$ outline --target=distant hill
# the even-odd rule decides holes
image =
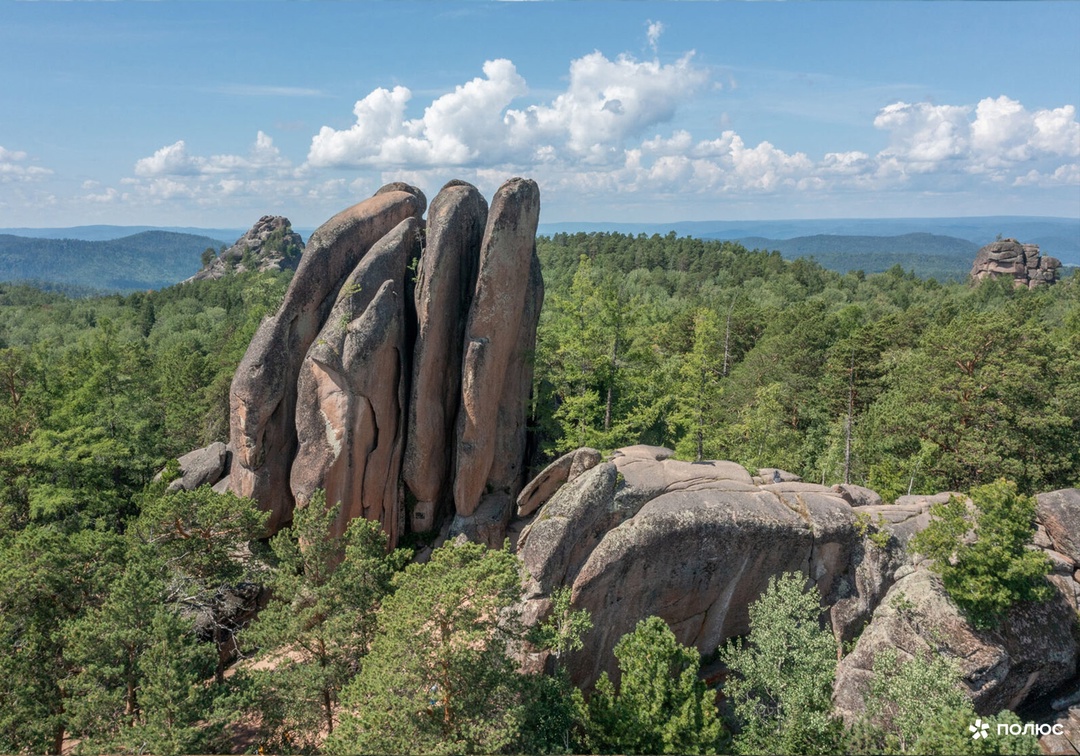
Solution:
[[[691,221],[667,223],[615,223],[591,222],[541,223],[538,233],[549,236],[558,232],[618,232],[628,234],[665,234],[673,230],[677,235],[727,240],[760,239],[777,241],[815,236],[894,237],[921,234],[952,237],[974,243],[977,249],[993,241],[1000,235],[1039,245],[1044,254],[1053,256],[1068,264],[1080,265],[1080,218],[1013,216],[988,216],[959,218],[804,219],[749,221]],[[844,270],[864,267],[856,264],[837,266]]]
[[[786,259],[811,256],[826,269],[842,272],[861,270],[867,273],[880,273],[898,264],[905,270],[913,270],[922,277],[942,280],[963,280],[968,275],[980,245],[961,238],[923,233],[911,233],[898,236],[850,236],[821,234],[790,239],[772,239],[760,237],[744,237],[736,240],[748,248],[779,251]]]
[[[217,245],[233,243],[247,229],[215,229],[188,227],[126,226],[106,225],[87,225],[62,228],[0,228],[0,235],[12,235],[30,238],[83,240],[88,241],[108,241],[122,239],[150,231],[163,231],[172,233],[208,237],[216,241]]]
[[[93,241],[70,239],[31,238],[6,234],[0,235],[0,281],[32,281],[88,288],[101,291],[120,292],[164,288],[189,277],[201,268],[200,254],[208,247],[220,248],[220,240],[206,236],[154,230],[138,233],[114,240]]]

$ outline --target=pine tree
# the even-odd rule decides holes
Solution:
[[[521,592],[518,562],[509,551],[489,551],[477,543],[450,543],[432,553],[430,562],[410,565],[395,577],[396,590],[381,606],[378,631],[359,674],[342,692],[344,715],[325,748],[333,753],[494,753],[510,745],[517,737],[521,715],[520,687],[517,673],[507,653],[507,644],[517,633],[511,608]]]
[[[638,623],[634,631],[621,638],[614,650],[621,674],[618,691],[604,672],[589,702],[589,740],[591,748],[600,753],[655,754],[716,753],[723,730],[713,702],[714,695],[699,678],[700,657],[696,649],[681,646],[663,620],[657,617],[650,617]]]
[[[292,527],[277,534],[270,542],[277,563],[267,583],[272,597],[254,624],[240,635],[244,645],[259,647],[257,671],[250,673],[259,691],[263,723],[269,745],[277,749],[317,746],[321,733],[332,734],[336,726],[340,691],[362,667],[375,631],[375,610],[390,588],[392,574],[402,567],[408,553],[400,550],[386,555],[388,542],[378,523],[361,518],[353,520],[344,534],[332,536],[328,533],[336,518],[337,507],[326,507],[324,492],[318,491],[307,506],[295,512]]]

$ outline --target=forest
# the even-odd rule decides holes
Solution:
[[[20,285],[0,284],[0,645],[0,752],[91,753],[1039,753],[1035,738],[972,741],[965,728],[976,717],[948,660],[881,658],[864,721],[844,724],[831,710],[832,676],[841,650],[819,622],[819,599],[793,575],[778,576],[751,610],[751,633],[702,658],[655,618],[644,620],[616,646],[620,679],[602,678],[590,692],[575,689],[558,660],[576,648],[592,620],[560,594],[547,621],[526,630],[513,614],[521,579],[513,554],[469,544],[446,545],[422,563],[410,561],[415,540],[389,553],[379,528],[359,520],[338,540],[324,538],[334,508],[310,507],[274,539],[262,538],[265,516],[250,501],[209,491],[169,492],[177,455],[227,437],[229,381],[261,318],[276,309],[292,273],[242,273],[127,295],[73,298]],[[689,236],[562,233],[536,240],[547,289],[537,339],[531,424],[536,443],[534,473],[560,453],[587,445],[606,452],[631,444],[669,446],[684,460],[727,459],[747,468],[779,467],[812,482],[860,484],[893,499],[909,493],[966,492],[1023,512],[1034,493],[1080,485],[1080,281],[1075,273],[1039,290],[1014,290],[1009,280],[946,284],[894,267],[882,273],[832,272],[812,261]],[[242,590],[260,590],[267,597],[256,618],[235,619],[226,606]],[[522,648],[547,650],[553,661],[540,671],[518,664]],[[698,672],[717,662],[726,671],[721,685]],[[1016,715],[1005,711],[984,721],[1016,723]]]

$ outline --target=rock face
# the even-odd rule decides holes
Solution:
[[[744,467],[728,462],[689,463],[671,459],[671,450],[641,445],[616,451],[612,462],[599,463],[559,489],[536,514],[519,538],[518,551],[531,577],[523,603],[525,621],[537,621],[549,610],[551,590],[571,585],[573,606],[590,610],[594,625],[583,652],[570,655],[566,663],[576,683],[589,685],[605,670],[614,675],[613,645],[641,619],[654,614],[666,620],[682,644],[692,644],[708,655],[726,639],[748,631],[748,607],[765,590],[770,576],[786,571],[803,572],[817,585],[828,604],[844,608],[832,620],[838,637],[851,638],[859,621],[875,607],[901,561],[892,548],[878,549],[858,535],[851,506],[832,489],[800,481],[756,484]]]
[[[555,460],[524,487],[517,499],[517,517],[528,517],[550,499],[553,494],[564,484],[575,479],[585,472],[598,464],[601,460],[601,453],[593,448],[584,447],[568,453]]]
[[[255,225],[231,246],[206,265],[189,280],[215,280],[234,272],[279,270],[296,270],[304,247],[301,236],[293,231],[289,220],[281,216],[262,216]]]
[[[970,626],[947,596],[939,578],[924,568],[918,568],[896,581],[875,612],[872,620],[859,638],[854,651],[842,660],[837,671],[834,701],[840,713],[850,720],[864,709],[864,697],[872,677],[873,660],[879,651],[894,647],[906,658],[932,651],[946,654],[957,662],[978,714],[995,713],[1004,708],[1015,708],[1025,700],[1052,691],[1072,677],[1076,670],[1077,644],[1071,628],[1077,614],[1071,588],[1048,603],[1018,605],[1009,612],[1000,629],[993,631],[977,631]]]
[[[1067,555],[1073,562],[1080,563],[1080,489],[1065,489],[1036,495],[1037,517],[1055,551]]]
[[[341,511],[334,527],[335,534],[343,533],[351,519],[362,517],[379,521],[390,536],[392,548],[401,529],[402,506],[398,482],[405,433],[406,337],[403,282],[408,264],[419,255],[419,220],[410,216],[372,247],[343,285],[333,309],[302,364],[298,384],[296,419],[298,450],[291,472],[291,487],[297,506],[305,507],[316,489],[325,488],[327,503],[341,503]]]
[[[617,676],[612,648],[640,620],[655,614],[665,620],[680,642],[709,655],[728,639],[749,631],[749,606],[765,591],[770,577],[785,572],[801,573],[821,592],[823,624],[830,625],[839,644],[859,637],[854,650],[840,663],[835,690],[835,705],[850,721],[862,712],[875,654],[887,647],[911,656],[933,650],[957,659],[977,712],[988,715],[1055,690],[1075,675],[1080,648],[1072,629],[1080,599],[1077,565],[1068,545],[1079,532],[1071,515],[1080,512],[1080,490],[1059,491],[1039,497],[1043,547],[1055,566],[1049,579],[1058,591],[1053,601],[1014,606],[999,631],[976,631],[945,594],[940,579],[907,550],[911,538],[929,524],[931,505],[947,501],[951,494],[903,497],[895,504],[881,504],[876,492],[851,486],[826,487],[772,475],[751,477],[743,467],[729,462],[690,463],[674,460],[670,449],[638,445],[623,449],[558,487],[520,534],[517,551],[529,576],[520,606],[526,624],[541,622],[550,610],[553,589],[570,586],[573,607],[590,611],[594,628],[584,637],[585,648],[562,659],[574,682],[588,688],[602,672]],[[550,492],[576,455],[572,452],[553,463],[521,495],[527,513],[537,491]]]
[[[275,532],[290,521],[294,506],[306,506],[317,489],[326,489],[328,504],[343,507],[334,528],[341,533],[356,516],[380,521],[392,544],[409,528],[427,531],[437,523],[440,507],[453,501],[458,482],[468,491],[458,530],[492,545],[501,544],[524,476],[526,414],[532,378],[530,359],[544,290],[534,243],[540,197],[535,182],[512,178],[495,194],[491,213],[476,188],[460,181],[449,182],[434,200],[424,248],[426,199],[418,189],[402,183],[388,184],[369,199],[335,216],[313,234],[279,310],[261,324],[235,375],[231,391],[230,421],[233,462],[225,483],[235,494],[252,497],[271,514],[269,529]]]
[[[427,223],[427,246],[419,264],[415,293],[418,330],[413,359],[408,438],[404,462],[404,480],[415,501],[411,517],[411,528],[417,532],[429,531],[434,525],[437,513],[453,494],[447,487],[451,470],[455,428],[461,393],[461,366],[466,322],[475,290],[480,248],[487,219],[487,203],[475,187],[463,182],[452,182],[443,188],[432,202]]]
[[[525,358],[535,342],[535,329],[543,294],[535,248],[535,237],[539,214],[539,190],[534,181],[514,178],[502,186],[493,198],[481,247],[477,284],[466,327],[462,372],[462,400],[457,422],[456,468],[453,489],[456,513],[463,518],[474,514],[485,491],[516,496],[522,484],[525,441],[524,417],[528,394],[521,391],[531,382],[531,368]]]
[[[333,307],[343,280],[377,241],[408,217],[419,219],[427,203],[420,191],[392,190],[377,195],[336,215],[313,233],[278,312],[262,322],[235,374],[230,393],[230,437],[234,455],[229,488],[238,495],[251,497],[271,513],[269,527],[272,533],[291,520],[293,504],[289,475],[297,447],[295,418],[297,380],[302,362]]]
[[[970,275],[973,280],[977,282],[986,278],[1006,276],[1013,278],[1015,287],[1035,288],[1039,286],[1052,284],[1056,281],[1061,262],[1055,258],[1041,255],[1038,246],[1033,244],[1023,244],[1012,238],[996,241],[981,248],[977,254]]]

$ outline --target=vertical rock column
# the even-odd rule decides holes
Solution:
[[[453,180],[446,185],[432,201],[428,217],[426,247],[419,263],[415,294],[418,330],[413,356],[408,438],[403,466],[404,482],[415,500],[411,517],[411,530],[425,533],[433,528],[443,504],[450,498],[455,426],[461,395],[461,365],[466,322],[475,289],[480,249],[488,212],[487,203],[474,186]]]
[[[540,207],[538,186],[532,180],[516,178],[504,183],[493,198],[481,247],[479,275],[467,323],[462,370],[462,402],[458,417],[454,499],[457,516],[467,519],[475,514],[485,492],[496,497],[494,519],[508,511],[517,492],[506,478],[521,474],[508,469],[505,462],[525,459],[524,415],[519,429],[516,422],[500,425],[500,414],[505,421],[518,417],[518,401],[522,412],[528,399],[528,385],[523,386],[525,350],[521,342],[532,310],[539,312],[538,303],[543,296],[536,288],[535,237]],[[507,393],[516,391],[518,398],[507,400]],[[500,457],[499,465],[495,465],[496,454]],[[531,342],[536,338],[533,325]]]
[[[419,254],[420,221],[409,217],[376,243],[347,279],[326,322],[308,352],[299,373],[296,421],[299,448],[292,467],[291,484],[297,507],[306,507],[316,489],[324,487],[328,505],[342,504],[332,535],[342,534],[352,519],[362,517],[379,522],[394,546],[403,528],[399,477],[404,444],[407,358],[404,287],[407,264]]]
[[[302,362],[335,301],[341,282],[376,241],[408,217],[420,219],[427,203],[419,189],[395,184],[383,189],[373,197],[334,216],[312,235],[278,312],[261,323],[234,376],[230,394],[230,441],[234,455],[229,487],[235,494],[254,498],[262,509],[271,512],[268,528],[272,534],[292,519],[293,499],[288,477],[297,448],[295,419],[298,376]]]

